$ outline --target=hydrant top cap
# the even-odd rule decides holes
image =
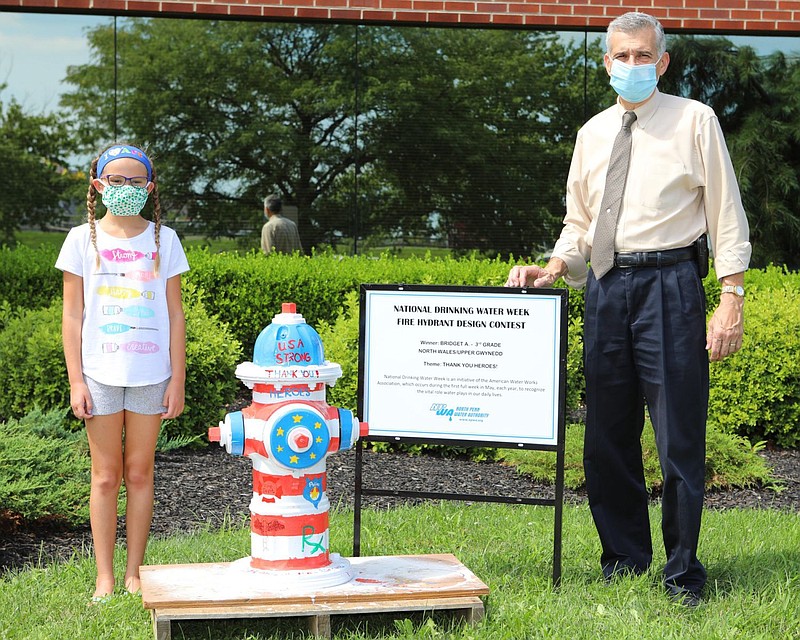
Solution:
[[[274,317],[271,323],[260,333],[255,342],[253,362],[257,365],[263,367],[279,366],[284,367],[305,367],[324,364],[324,351],[320,337],[316,330],[305,322],[303,316],[294,312],[295,307],[294,303],[283,303],[282,312]]]

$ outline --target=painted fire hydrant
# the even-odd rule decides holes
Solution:
[[[329,454],[352,448],[360,436],[367,436],[367,424],[359,421],[350,410],[329,406],[326,401],[326,386],[333,386],[342,373],[340,364],[325,361],[322,342],[317,332],[298,314],[294,303],[283,303],[282,310],[260,334],[255,343],[253,362],[239,363],[234,374],[252,390],[252,404],[242,410],[227,414],[219,426],[209,428],[209,440],[219,442],[230,454],[247,456],[253,461],[253,496],[250,503],[251,521],[251,555],[248,560],[251,569],[279,573],[282,580],[293,579],[318,586],[334,586],[352,579],[349,561],[329,552],[326,458]]]

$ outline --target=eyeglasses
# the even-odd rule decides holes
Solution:
[[[146,176],[140,176],[128,177],[116,174],[107,174],[101,177],[101,179],[105,179],[110,186],[122,186],[126,184],[129,184],[135,187],[143,188],[147,186],[150,182]]]

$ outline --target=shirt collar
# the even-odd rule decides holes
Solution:
[[[659,106],[662,99],[662,95],[656,87],[652,96],[645,103],[634,109],[637,117],[636,123],[638,127],[646,129],[648,123],[655,113]],[[616,105],[621,118],[626,109],[620,103],[618,98]]]

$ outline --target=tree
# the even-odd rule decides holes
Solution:
[[[459,246],[493,252],[525,254],[554,240],[563,214],[563,186],[574,134],[585,115],[585,105],[604,103],[608,91],[598,63],[584,65],[581,49],[540,34],[505,31],[430,30],[328,25],[287,25],[154,20],[125,21],[114,39],[110,24],[89,33],[93,62],[70,70],[66,80],[76,88],[62,100],[77,116],[74,126],[92,149],[118,131],[123,138],[150,143],[162,172],[162,187],[174,211],[183,210],[202,222],[211,234],[222,234],[240,219],[256,227],[261,216],[260,197],[277,188],[300,210],[300,229],[306,246],[348,235],[431,233],[436,222]]]
[[[343,237],[446,235],[455,248],[521,256],[543,253],[558,235],[563,215],[565,182],[576,132],[587,118],[611,104],[614,98],[602,61],[602,43],[562,40],[555,34],[513,30],[433,29],[138,19],[123,21],[115,37],[112,24],[89,32],[93,62],[69,70],[67,80],[75,89],[61,100],[74,116],[71,124],[85,148],[94,151],[116,137],[152,147],[168,211],[198,221],[209,236],[260,227],[263,196],[279,189],[286,203],[298,205],[302,240],[307,248]],[[798,62],[779,56],[763,61],[748,46],[737,49],[726,39],[682,36],[670,40],[671,68],[660,84],[662,91],[699,99],[715,108],[727,138],[751,224],[755,266],[771,261],[796,264],[798,252],[798,107]]]
[[[376,88],[379,117],[365,123],[366,148],[375,150],[375,164],[367,170],[387,177],[397,190],[391,194],[399,206],[392,213],[397,229],[424,229],[433,219],[441,225],[457,248],[527,256],[552,244],[559,232],[564,211],[564,190],[575,134],[585,118],[588,102],[590,114],[605,106],[608,90],[596,45],[592,45],[592,63],[585,64],[581,48],[560,41],[555,35],[517,31],[435,30],[406,29],[396,31],[400,39],[396,46],[401,57],[393,71],[394,81]]]
[[[699,100],[714,108],[727,140],[749,222],[753,249],[752,265],[762,267],[772,263],[800,268],[800,217],[797,212],[797,203],[800,199],[800,103],[800,63],[780,53],[761,59],[751,47],[736,48],[727,38],[680,36],[670,40],[671,67],[661,81],[662,90]]]
[[[33,115],[25,113],[20,105],[13,99],[8,103],[0,102],[0,243],[12,244],[16,231],[23,226],[37,226],[43,229],[50,225],[58,225],[69,213],[69,203],[74,199],[75,176],[68,171],[66,157],[70,144],[66,128],[56,115]],[[0,85],[0,92],[4,89],[4,85]]]
[[[112,25],[98,27],[88,34],[94,58],[90,64],[69,69],[66,81],[76,89],[63,97],[62,104],[77,113],[76,126],[86,147],[96,148],[113,137],[115,129],[119,137],[150,146],[163,179],[159,181],[173,211],[181,211],[202,222],[210,235],[226,234],[231,228],[255,228],[263,221],[261,200],[276,190],[283,194],[284,203],[298,206],[301,232],[305,245],[316,245],[333,226],[315,203],[357,159],[360,151],[355,143],[355,88],[354,27],[335,25],[292,25],[148,19],[125,21],[116,34],[115,51]],[[116,96],[113,79],[116,62]]]

